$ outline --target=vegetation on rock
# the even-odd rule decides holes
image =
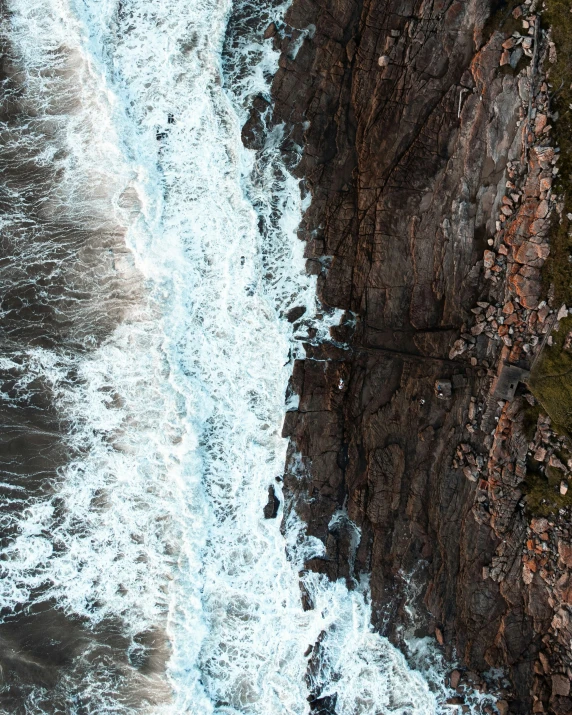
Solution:
[[[531,375],[529,387],[552,419],[554,426],[565,434],[572,435],[572,345],[569,345],[572,328],[572,317],[561,320],[559,329],[552,334],[553,342],[552,346],[546,346]]]
[[[555,215],[551,239],[551,255],[546,267],[546,276],[554,286],[555,301],[572,305],[572,240],[571,234],[572,223],[567,216],[572,209],[572,68],[570,61],[572,54],[572,15],[569,0],[546,0],[546,10],[541,17],[545,26],[550,28],[556,51],[556,62],[552,64],[549,70],[549,77],[553,92],[551,106],[553,119],[557,115],[552,134],[560,150],[558,166],[559,170],[554,187],[555,192],[563,196],[565,203],[560,222]]]
[[[557,175],[553,189],[561,198],[562,206],[561,215],[554,214],[550,240],[551,253],[543,272],[545,284],[553,286],[555,305],[565,304],[572,307],[572,222],[568,217],[572,208],[572,67],[569,60],[572,55],[572,14],[569,2],[562,0],[546,0],[546,8],[542,16],[543,25],[550,30],[556,53],[556,61],[550,65],[549,78],[552,88],[551,110],[554,123],[552,136],[560,150]],[[530,388],[551,418],[555,426],[567,435],[572,435],[572,354],[567,338],[572,328],[572,318],[561,321],[559,330],[553,334],[553,345],[545,348],[533,371],[530,381]]]

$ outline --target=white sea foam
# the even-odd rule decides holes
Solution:
[[[24,353],[25,370],[14,365],[22,385],[35,374],[47,381],[69,425],[73,461],[63,469],[53,495],[30,505],[21,518],[18,537],[7,547],[3,598],[7,607],[28,601],[38,585],[65,610],[95,624],[116,616],[131,636],[165,623],[172,647],[167,676],[173,691],[171,703],[148,707],[152,712],[287,715],[309,713],[308,696],[337,696],[337,715],[428,714],[440,711],[428,684],[386,640],[372,632],[366,587],[353,590],[311,573],[305,581],[315,609],[302,610],[298,573],[306,556],[322,552],[323,544],[304,535],[304,526],[291,515],[283,537],[278,520],[263,519],[268,489],[283,472],[286,445],[280,434],[293,345],[290,324],[281,317],[291,306],[304,305],[310,318],[315,315],[315,283],[304,271],[303,247],[295,234],[304,206],[298,185],[280,161],[280,127],[268,134],[262,154],[244,149],[239,135],[249,97],[266,91],[278,55],[245,32],[227,88],[223,83],[221,52],[231,0],[121,0],[11,0],[13,36],[48,116],[58,87],[40,78],[55,56],[72,58],[66,81],[82,86],[59,117],[58,131],[67,137],[66,162],[53,204],[96,222],[103,206],[110,210],[135,261],[124,281],[140,286],[111,336],[89,353],[65,354],[38,348]],[[318,665],[308,677],[309,648],[318,642]],[[280,16],[285,7],[262,8],[267,15]],[[65,502],[64,517],[55,507],[55,497]],[[146,289],[131,274],[143,275]],[[327,332],[328,320],[316,323]]]

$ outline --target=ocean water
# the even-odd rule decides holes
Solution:
[[[367,580],[353,590],[310,573],[304,582],[315,608],[302,609],[299,572],[305,559],[324,550],[292,514],[281,531],[282,505],[276,519],[263,518],[270,485],[279,497],[287,443],[280,436],[285,409],[285,389],[303,334],[285,319],[290,308],[303,306],[319,340],[340,317],[316,304],[314,279],[306,275],[297,227],[308,200],[282,160],[283,127],[264,128],[257,151],[244,148],[240,134],[254,96],[270,102],[269,87],[279,59],[262,33],[270,21],[282,18],[287,6],[262,0],[2,0],[3,69],[0,160],[3,166],[1,206],[2,345],[0,406],[3,420],[0,592],[0,706],[5,713],[133,713],[291,715],[318,712],[341,715],[428,714],[441,712],[445,692],[409,666],[400,652],[371,630]]]

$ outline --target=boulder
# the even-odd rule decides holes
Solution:
[[[515,262],[522,264],[530,264],[535,265],[539,261],[543,262],[548,257],[550,250],[548,245],[534,243],[530,241],[525,241],[518,248],[515,254]]]

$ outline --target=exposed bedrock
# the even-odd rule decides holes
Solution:
[[[298,170],[314,196],[302,228],[310,270],[318,274],[319,296],[325,305],[346,310],[341,327],[333,330],[332,343],[306,346],[307,360],[296,362],[291,386],[300,396],[299,409],[287,414],[284,431],[291,439],[285,482],[291,504],[326,546],[328,556],[307,565],[334,578],[370,573],[376,625],[396,641],[408,621],[405,604],[416,607],[418,632],[436,633],[448,656],[480,674],[494,666],[504,668],[512,681],[511,712],[531,713],[530,687],[540,638],[522,588],[520,544],[526,533],[526,518],[515,502],[505,515],[516,544],[502,583],[482,576],[502,541],[487,519],[474,518],[476,483],[452,463],[462,440],[491,441],[490,429],[467,434],[476,395],[483,392],[500,352],[499,343],[479,336],[473,361],[449,358],[451,347],[467,329],[472,308],[497,288],[485,280],[484,249],[499,230],[497,222],[512,163],[522,158],[526,71],[501,61],[506,33],[485,26],[493,5],[489,0],[419,2],[412,0],[295,0],[287,16],[289,27],[278,28],[274,38],[283,53],[274,85],[275,119],[289,127],[292,147],[304,147]],[[354,536],[334,514],[342,508],[361,530],[361,541],[353,554]]]

